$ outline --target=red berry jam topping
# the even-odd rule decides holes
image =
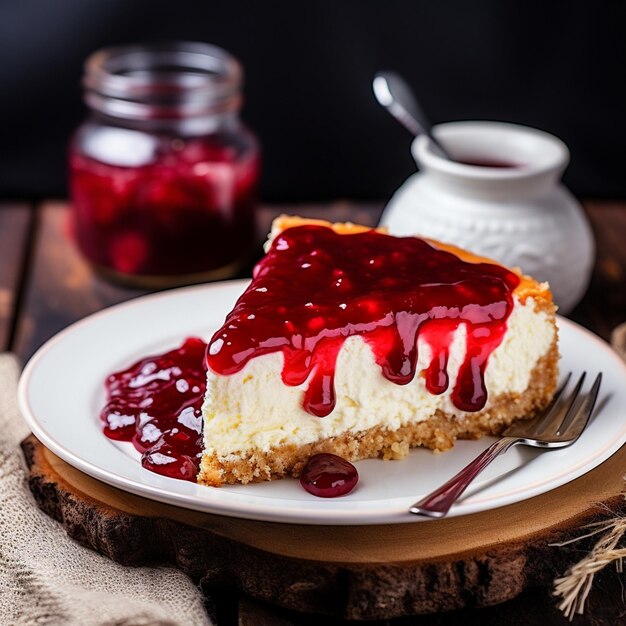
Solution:
[[[356,467],[346,460],[336,455],[324,453],[312,456],[305,465],[300,477],[300,482],[304,489],[315,496],[327,498],[345,495],[351,492],[357,484],[359,477]]]
[[[107,402],[100,415],[104,428],[105,435],[112,439],[132,442],[142,454],[142,465],[147,469],[166,476],[195,482],[202,450],[202,417],[201,410],[206,384],[206,372],[204,365],[205,342],[197,338],[188,338],[180,348],[163,354],[142,359],[127,369],[110,375],[106,380]]]
[[[392,382],[403,385],[412,381],[416,373],[418,336],[430,347],[430,364],[421,372],[428,390],[434,394],[442,394],[449,386],[447,367],[450,341],[458,327],[465,326],[467,334],[467,350],[451,395],[454,406],[465,411],[479,411],[487,401],[484,373],[489,356],[501,342],[513,304],[513,291],[519,283],[519,276],[501,266],[487,263],[469,263],[416,237],[398,238],[372,231],[353,234],[337,234],[328,226],[304,225],[287,229],[276,237],[268,253],[255,267],[253,280],[210,342],[207,352],[207,366],[223,376],[240,371],[254,357],[279,351],[284,355],[282,378],[285,385],[300,385],[308,381],[303,403],[306,412],[321,417],[330,414],[335,406],[334,374],[337,356],[347,336],[359,335],[369,344],[383,375]]]

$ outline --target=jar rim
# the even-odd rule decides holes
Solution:
[[[238,110],[241,104],[241,90],[243,75],[241,64],[231,54],[219,47],[204,42],[164,42],[141,45],[128,45],[103,48],[90,55],[85,61],[83,82],[86,104],[99,112],[118,118],[141,120],[176,119],[208,115]]]

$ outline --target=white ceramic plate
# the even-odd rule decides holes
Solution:
[[[314,524],[368,524],[418,522],[424,519],[406,512],[415,500],[446,481],[490,443],[492,438],[457,442],[454,449],[442,455],[416,448],[402,461],[367,460],[356,463],[361,479],[353,493],[337,499],[319,499],[305,492],[296,480],[288,479],[253,485],[212,488],[164,477],[143,469],[131,443],[112,442],[103,435],[98,415],[104,401],[103,381],[108,374],[127,366],[138,358],[177,346],[186,336],[195,335],[209,339],[248,282],[233,281],[154,294],[103,310],[73,325],[50,340],[31,358],[20,379],[18,403],[32,431],[47,447],[70,464],[96,478],[127,491],[178,506],[225,515],[269,521]],[[626,366],[602,340],[568,320],[560,319],[561,371],[604,371],[604,380],[595,416],[580,440],[569,448],[545,452],[518,446],[494,462],[449,514],[463,515],[499,507],[541,494],[579,477],[604,461],[626,441]]]

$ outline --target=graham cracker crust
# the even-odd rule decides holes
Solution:
[[[369,458],[398,459],[405,457],[411,447],[424,446],[436,451],[445,451],[452,447],[457,439],[477,439],[485,435],[498,435],[515,420],[530,418],[548,405],[555,391],[558,373],[558,357],[556,332],[555,338],[548,352],[539,359],[532,372],[528,388],[522,394],[503,394],[493,399],[489,409],[459,417],[438,410],[433,416],[423,421],[405,425],[393,432],[380,426],[357,433],[350,432],[302,446],[288,445],[265,452],[258,450],[245,453],[235,460],[219,459],[216,454],[203,456],[198,479],[199,483],[211,486],[226,484],[258,482],[290,476],[298,477],[309,457],[319,453],[331,453],[352,461]]]

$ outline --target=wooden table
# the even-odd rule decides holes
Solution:
[[[146,291],[115,286],[100,280],[78,254],[66,231],[67,206],[59,201],[37,204],[16,202],[0,204],[0,348],[14,351],[25,362],[43,342],[70,323],[107,306],[141,295]],[[586,296],[570,317],[606,339],[616,325],[626,320],[626,202],[585,202],[598,245],[597,261],[591,286]],[[403,619],[393,623],[404,625],[499,624],[542,624],[546,626],[568,623],[556,609],[547,589],[530,589],[513,600],[501,605],[485,609]],[[238,623],[243,626],[318,624],[319,617],[298,615],[259,604],[232,591],[225,591],[209,609],[220,626]],[[339,202],[321,205],[262,207],[258,214],[259,249],[272,217],[281,212],[375,224],[382,208],[382,203],[363,204]],[[610,568],[598,576],[589,603],[587,616],[574,619],[575,624],[609,624],[626,623],[626,609],[620,579]],[[342,623],[333,619],[323,618],[328,625]]]

